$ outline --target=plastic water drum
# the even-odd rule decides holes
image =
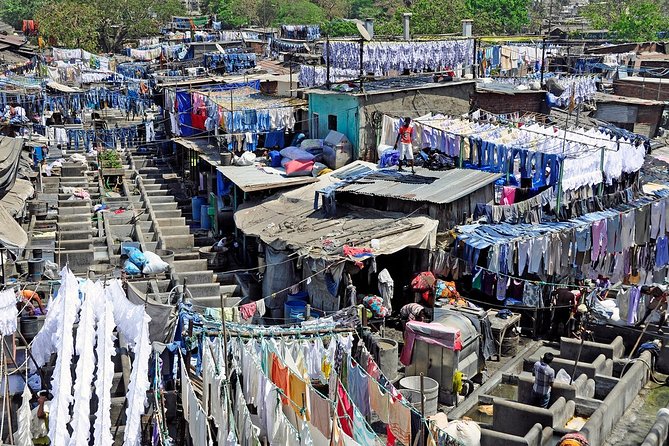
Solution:
[[[192,207],[192,217],[193,221],[199,222],[201,218],[201,214],[202,206],[207,204],[206,199],[202,197],[196,196],[197,197],[192,197],[191,201]]]
[[[306,302],[297,300],[293,301],[287,301],[284,305],[284,318],[288,324],[298,324],[305,320],[306,308]]]
[[[201,225],[201,229],[205,229],[207,230],[211,229],[211,220],[209,217],[209,206],[207,205],[202,205],[201,208],[200,219]]]
[[[300,292],[293,294],[291,294],[287,295],[286,301],[289,302],[295,302],[297,301],[306,302],[308,298],[308,292],[306,291],[300,291]]]
[[[425,415],[430,416],[436,414],[438,409],[438,403],[439,383],[431,378],[424,376],[423,379],[423,391],[425,398]],[[420,376],[410,376],[403,378],[399,381],[400,387],[420,393]]]

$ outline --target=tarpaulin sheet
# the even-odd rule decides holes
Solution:
[[[21,179],[16,179],[14,186],[10,190],[0,201],[0,206],[6,209],[11,216],[16,217],[23,210],[26,200],[34,194],[34,189],[30,181]]]
[[[416,321],[411,321],[406,324],[404,338],[405,342],[400,359],[403,365],[410,365],[415,340],[420,341],[433,345],[435,345],[455,351],[459,351],[462,349],[461,334],[460,330],[456,328],[443,325],[439,323],[428,323]]]
[[[192,127],[191,114],[192,105],[191,98],[191,94],[188,92],[176,92],[177,109],[179,118],[179,122],[182,136],[192,136],[195,132]]]
[[[19,159],[21,155],[21,151],[23,146],[23,139],[3,136],[0,139],[0,198],[7,194],[13,186],[20,166]]]
[[[149,297],[148,298],[129,282],[127,296],[129,301],[136,305],[145,305],[146,312],[151,318],[149,325],[149,338],[151,342],[156,342],[166,343],[171,341],[178,316],[176,310],[175,306],[161,303]]]
[[[18,257],[20,253],[26,246],[28,242],[28,237],[26,233],[23,229],[4,207],[0,206],[0,244],[8,249]]]

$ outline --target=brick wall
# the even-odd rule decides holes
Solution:
[[[475,94],[474,101],[475,99],[474,109],[479,108],[495,114],[501,114],[518,112],[523,113],[528,112],[541,113],[545,104],[545,92],[529,92],[513,94],[504,94],[481,91]]]
[[[665,101],[669,100],[669,80],[660,84],[655,83],[628,82],[624,80],[615,80],[613,85],[614,87],[614,94],[622,96],[653,100]]]

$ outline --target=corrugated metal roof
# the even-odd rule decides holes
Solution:
[[[318,182],[317,178],[310,176],[286,177],[284,169],[254,166],[220,166],[216,169],[232,182],[245,192],[253,192],[308,184]]]
[[[410,182],[390,181],[364,178],[339,190],[355,194],[395,198],[401,200],[446,204],[457,200],[496,181],[502,175],[467,169],[455,169],[443,171],[433,171],[421,168],[416,168],[417,175],[428,178],[435,178],[430,184],[417,184]],[[379,170],[378,174],[383,174],[385,170]],[[412,176],[409,172],[404,176]]]

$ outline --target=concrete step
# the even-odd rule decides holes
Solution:
[[[186,226],[163,226],[165,227],[160,226],[160,232],[163,236],[186,235],[190,235],[190,229]]]
[[[183,283],[183,279],[186,279],[187,286],[198,284],[210,284],[214,283],[214,277],[212,271],[195,271],[193,272],[189,272],[173,273],[178,283]]]
[[[208,271],[207,266],[207,261],[204,259],[198,259],[196,260],[175,260],[172,265],[172,270],[176,273],[195,272],[199,272]]]
[[[163,250],[164,249],[169,249],[177,252],[190,251],[194,245],[194,237],[191,233],[191,235],[164,236],[163,236],[161,240]]]

